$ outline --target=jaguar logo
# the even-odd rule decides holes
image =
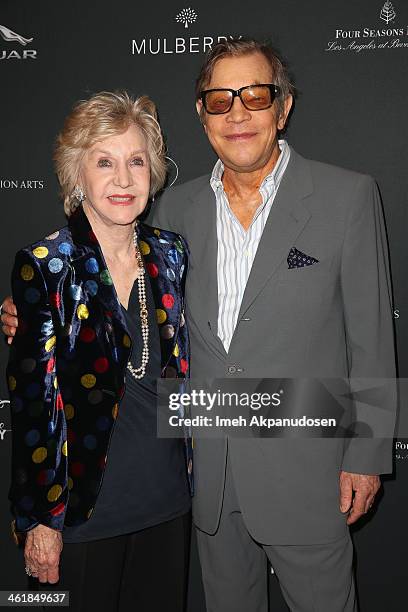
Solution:
[[[22,46],[26,46],[29,43],[33,41],[33,38],[26,38],[15,32],[5,26],[0,25],[0,36],[7,42],[13,42],[18,41]]]

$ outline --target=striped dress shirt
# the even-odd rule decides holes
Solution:
[[[279,140],[280,155],[273,170],[263,181],[259,190],[262,198],[262,202],[256,212],[249,228],[245,231],[231,209],[222,182],[224,167],[220,159],[215,164],[210,181],[211,186],[216,196],[217,232],[218,247],[217,254],[218,310],[218,324],[217,333],[222,342],[227,353],[233,336],[244,292],[261,237],[278,189],[290,158],[290,149],[285,140]]]

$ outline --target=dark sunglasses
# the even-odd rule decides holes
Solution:
[[[230,111],[234,102],[234,98],[238,96],[246,109],[253,111],[263,110],[271,107],[276,97],[280,92],[280,88],[274,84],[253,84],[236,90],[225,88],[205,90],[200,93],[200,98],[207,113],[212,114],[223,114]]]

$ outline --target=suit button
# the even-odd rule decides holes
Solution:
[[[236,366],[232,365],[228,367],[228,373],[233,374],[234,372],[235,374],[237,370]]]

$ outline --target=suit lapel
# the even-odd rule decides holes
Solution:
[[[165,237],[165,231],[153,230],[145,224],[139,224],[139,243],[148,274],[146,281],[150,282],[159,324],[161,352],[161,365],[163,370],[169,362],[177,341],[184,299],[181,288],[180,271],[181,254],[177,247],[177,242],[169,242]],[[166,308],[166,299],[174,301],[173,306]],[[171,334],[165,333],[169,329],[173,330]]]
[[[262,290],[266,283],[272,278],[280,264],[287,256],[297,237],[301,232],[311,216],[304,204],[303,199],[313,191],[313,184],[309,169],[304,160],[291,149],[291,155],[290,160],[274,201],[262,235],[241,304],[239,318],[241,318]]]
[[[70,262],[74,277],[82,280],[82,291],[89,304],[100,305],[101,313],[103,317],[106,335],[109,340],[113,361],[119,366],[119,370],[123,372],[130,354],[131,346],[129,333],[116,291],[98,241],[83,210],[79,208],[69,219],[69,225],[75,249]]]
[[[206,317],[210,323],[212,329],[216,329],[218,316],[218,294],[217,271],[217,242],[216,209],[215,196],[209,181],[194,198],[194,210],[191,211],[194,218],[191,225],[194,228],[189,238],[189,242],[191,253],[192,264],[197,268],[202,292],[202,299],[206,313]]]
[[[218,295],[217,262],[218,246],[216,204],[215,195],[210,184],[210,176],[201,191],[193,196],[194,205],[190,210],[191,218],[185,225],[192,228],[188,238],[191,254],[191,263],[195,270],[195,276],[199,278],[202,319],[201,333],[205,335],[207,340],[224,360],[226,356],[226,351],[217,333],[218,325]]]

